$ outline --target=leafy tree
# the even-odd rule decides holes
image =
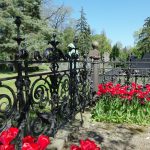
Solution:
[[[125,48],[120,49],[119,59],[123,61],[127,61],[131,52],[131,48],[123,47]]]
[[[139,49],[142,53],[149,52],[150,52],[150,17],[149,17],[146,19],[141,32],[139,35],[139,39],[138,40],[137,45],[138,51]]]
[[[100,52],[101,56],[101,58],[104,53],[105,52],[109,52],[110,54],[111,50],[111,43],[109,39],[107,37],[105,33],[105,32],[100,33],[102,34],[97,34],[92,36],[92,40],[94,40],[98,41],[99,45],[99,48],[98,48]]]
[[[0,60],[6,60],[4,59],[8,60],[5,58],[7,58],[4,52],[2,53],[0,53]]]
[[[115,56],[115,60],[117,57],[118,60],[123,61],[127,61],[129,57],[129,56],[132,52],[132,49],[134,48],[130,47],[125,47],[127,46],[123,47],[122,43],[118,41],[115,45],[116,45],[119,50],[119,55],[116,57]],[[112,49],[112,51],[113,51],[113,50]],[[117,51],[117,53],[118,53],[118,52]]]
[[[75,37],[75,30],[73,28],[69,27],[67,28],[63,31],[63,35],[61,36],[63,36],[63,40],[62,41],[63,47],[61,49],[65,50],[67,52],[68,49],[67,48],[68,44],[73,42]]]
[[[42,2],[42,0],[28,0],[24,1],[20,0],[2,0],[4,1],[0,1],[0,50],[1,52],[14,53],[17,49],[17,45],[13,38],[16,37],[16,27],[14,23],[15,17],[16,16],[20,16],[22,20],[21,31],[21,36],[26,39],[24,40],[26,41],[22,42],[22,47],[28,47],[26,48],[30,51],[34,51],[36,49],[44,49],[47,45],[47,41],[49,38],[51,31],[48,27],[46,23],[40,18],[40,6]]]
[[[118,59],[120,52],[120,50],[118,46],[117,45],[116,43],[112,48],[112,51],[110,55],[110,59],[113,60],[111,59],[116,60],[117,57]]]
[[[16,48],[16,43],[13,41],[12,36],[15,32],[15,27],[13,21],[14,20],[13,17],[14,16],[12,12],[14,9],[14,7],[12,3],[12,0],[3,0],[5,1],[0,1],[0,50],[1,54],[3,52],[7,52],[5,51],[11,52],[13,49],[13,52]]]
[[[130,52],[138,58],[140,59],[142,56],[142,51],[139,51],[137,47],[138,46],[135,46],[131,48],[130,51]]]
[[[84,11],[82,7],[81,11],[81,15],[79,20],[77,21],[76,30],[78,38],[78,47],[80,51],[81,55],[86,54],[88,54],[89,51],[91,47],[90,48],[91,44],[91,35],[90,35],[91,33],[90,26],[89,26],[85,17],[86,13],[85,15]]]

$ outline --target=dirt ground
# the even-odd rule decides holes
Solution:
[[[100,146],[102,150],[150,150],[150,127],[146,126],[133,125],[123,124],[101,123],[103,122],[93,122],[91,119],[90,112],[86,111],[83,115],[84,121],[84,123],[82,127],[80,127],[75,123],[72,125],[71,132],[69,135],[68,140],[64,148],[64,150],[69,150],[69,146],[72,144],[77,144],[79,143],[79,139],[84,139],[89,138],[92,140],[96,141],[96,143]],[[78,120],[77,118],[76,123]],[[76,117],[79,118],[79,117],[80,116]]]

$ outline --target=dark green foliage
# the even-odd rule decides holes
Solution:
[[[3,72],[8,71],[12,71],[11,68],[11,66],[7,64],[0,64],[0,71]]]
[[[39,66],[29,66],[28,71],[31,72],[39,71]]]
[[[107,37],[104,31],[101,32],[103,33],[94,35],[93,34],[92,39],[93,41],[97,41],[99,43],[98,50],[100,51],[101,59],[102,59],[103,54],[106,52],[110,53],[111,51],[111,43],[109,39]]]
[[[141,32],[139,35],[139,39],[137,43],[137,46],[138,50],[142,51],[141,52],[141,54],[146,52],[150,52],[150,17],[149,17],[146,19]]]
[[[145,125],[150,124],[150,103],[148,102],[144,105],[143,105],[138,102],[140,101],[135,98],[131,101],[127,100],[126,101],[117,97],[105,96],[102,96],[99,101],[96,105],[92,112],[92,118],[97,121],[111,122],[116,123],[127,123]]]
[[[79,19],[77,24],[76,27],[77,34],[78,38],[78,48],[80,51],[81,55],[85,54],[89,54],[88,53],[91,48],[91,35],[90,35],[91,33],[90,26],[89,26],[85,17],[85,14],[83,8],[81,10],[81,15],[80,19]]]
[[[14,23],[15,18],[16,16],[20,16],[22,20],[21,31],[21,37],[25,38],[25,39],[24,43],[23,41],[21,47],[26,47],[28,51],[33,51],[39,49],[39,50],[43,50],[47,45],[47,40],[49,39],[51,31],[48,27],[46,23],[47,22],[42,21],[40,17],[40,7],[42,0],[24,0],[26,1],[20,0],[2,0],[4,1],[0,1],[0,53],[5,52],[13,54],[17,49],[17,45],[13,38],[16,37],[16,27]]]
[[[0,60],[5,60],[6,59],[6,55],[3,51],[3,53],[0,53]]]
[[[116,60],[116,58],[118,58],[120,53],[119,46],[118,48],[117,44],[115,44],[112,49],[112,51],[110,55],[110,59],[112,60]]]
[[[73,28],[69,27],[68,27],[65,29],[64,30],[62,33],[60,41],[61,41],[60,45],[60,49],[65,50],[63,51],[67,53],[68,52],[68,48],[67,47],[69,43],[73,43],[75,36],[75,30]]]

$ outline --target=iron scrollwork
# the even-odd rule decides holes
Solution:
[[[15,22],[17,26],[17,38],[15,38],[18,44],[18,50],[15,57],[15,60],[9,62],[16,68],[17,76],[13,77],[13,79],[0,79],[0,131],[11,125],[18,127],[20,131],[18,138],[29,134],[37,136],[42,133],[50,136],[54,136],[59,128],[69,121],[73,119],[78,112],[82,113],[84,109],[88,103],[87,101],[92,98],[90,96],[91,89],[90,82],[88,78],[88,72],[86,68],[87,61],[86,58],[79,63],[83,64],[81,68],[77,68],[77,64],[79,61],[77,55],[72,56],[74,57],[69,57],[62,52],[58,47],[59,42],[56,39],[56,35],[54,34],[51,41],[49,43],[51,46],[44,51],[43,56],[37,49],[34,53],[34,57],[33,60],[29,60],[29,53],[25,48],[20,48],[20,44],[24,39],[20,37],[20,32],[21,20],[18,16]],[[43,63],[49,65],[49,72],[29,75],[29,65],[34,63],[40,65]],[[71,67],[67,70],[60,70],[60,63],[65,63]],[[15,85],[16,89],[12,89],[11,85],[6,84],[7,80],[13,80]],[[20,141],[18,148],[19,150],[21,146],[21,142]]]
[[[14,114],[17,108],[17,99],[15,93],[13,89],[7,85],[0,83],[0,90],[4,92],[2,93],[0,93],[0,131],[2,131],[5,127],[9,126],[9,122],[12,118],[13,120],[13,115],[11,114]]]

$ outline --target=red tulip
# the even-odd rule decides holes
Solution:
[[[142,85],[137,85],[137,89],[142,89]]]
[[[22,143],[24,144],[25,143],[30,143],[30,144],[35,142],[36,138],[33,137],[29,135],[30,136],[27,136],[22,139]]]
[[[9,145],[12,140],[16,137],[19,131],[17,128],[14,128],[13,127],[9,128],[9,129],[2,132],[0,136],[0,142],[4,145]]]
[[[102,93],[103,94],[107,93],[106,92],[106,90],[103,84],[99,84],[98,89],[98,91]]]
[[[140,99],[144,99],[145,95],[142,93],[138,93],[137,97]]]
[[[38,143],[40,147],[40,150],[45,150],[46,148],[50,143],[49,137],[44,135],[40,135],[38,138],[37,144]]]
[[[75,145],[71,145],[70,148],[70,150],[81,150],[81,148],[79,146]]]
[[[92,141],[89,139],[85,140],[84,142],[84,140],[80,140],[81,150],[96,150],[98,148],[94,141]]]
[[[30,143],[32,144],[28,143],[24,143],[22,147],[22,150],[39,150],[39,145],[36,143]]]
[[[99,91],[96,93],[99,97],[101,94],[101,92]]]
[[[15,145],[0,145],[0,150],[15,150]]]
[[[149,101],[150,101],[150,97],[147,97],[146,100]]]

